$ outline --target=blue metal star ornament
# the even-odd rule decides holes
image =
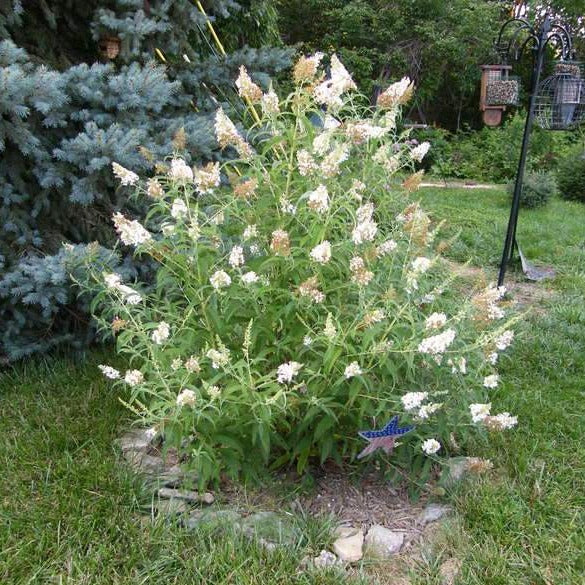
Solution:
[[[374,452],[379,449],[383,449],[386,454],[390,454],[395,446],[395,439],[415,429],[414,425],[408,425],[404,427],[399,427],[399,416],[395,415],[381,430],[360,431],[358,434],[370,443],[361,452],[356,458],[360,459]]]

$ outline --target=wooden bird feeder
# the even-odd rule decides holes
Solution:
[[[120,38],[113,36],[105,36],[100,39],[98,46],[100,55],[103,59],[108,60],[113,60],[119,55],[121,46],[121,42]]]
[[[498,126],[501,122],[503,113],[506,109],[506,106],[517,102],[518,90],[518,81],[510,79],[509,74],[512,67],[508,65],[482,65],[480,104],[480,109],[483,113],[483,120],[486,125],[491,126]],[[498,101],[506,103],[493,103]]]

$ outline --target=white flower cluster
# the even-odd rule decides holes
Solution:
[[[374,207],[372,203],[368,203],[359,207],[356,212],[356,216],[357,224],[352,233],[352,240],[355,245],[359,245],[365,242],[372,241],[376,236],[378,229],[376,222],[372,218],[374,210]]]
[[[374,276],[374,272],[367,270],[365,263],[362,257],[358,256],[354,256],[350,261],[350,270],[352,274],[352,281],[361,286],[367,286]]]
[[[295,361],[291,361],[282,364],[278,367],[277,372],[277,381],[282,384],[291,383],[302,367],[304,365]]]
[[[120,213],[118,212],[113,214],[113,222],[120,239],[124,244],[136,246],[147,242],[152,239],[152,235],[136,220],[129,220]]]
[[[444,353],[453,342],[455,338],[456,334],[455,330],[449,329],[444,332],[424,339],[421,342],[418,347],[418,351],[421,353],[433,356],[436,362],[440,364]]]
[[[410,156],[414,161],[421,162],[428,152],[430,148],[430,142],[424,142],[414,147],[410,152]]]
[[[116,369],[110,366],[106,365],[99,365],[98,367],[104,376],[108,378],[113,380],[121,378],[120,377],[120,372]]]
[[[189,389],[183,389],[177,396],[176,400],[176,404],[180,407],[187,406],[191,406],[195,404],[196,400],[196,395],[194,391]]]
[[[505,412],[494,416],[489,416],[484,418],[483,421],[486,427],[491,430],[501,431],[510,429],[517,425],[519,419],[515,416],[512,416],[509,412]]]
[[[353,377],[361,375],[363,372],[358,362],[355,361],[351,363],[345,368],[344,375],[346,379],[349,379]]]
[[[421,256],[416,258],[412,261],[411,268],[408,272],[406,276],[407,286],[406,288],[408,293],[418,290],[418,280],[419,276],[427,272],[432,265],[432,261],[430,259]]]
[[[243,265],[245,261],[244,256],[244,252],[242,247],[238,245],[233,246],[229,256],[228,262],[232,268],[237,268]]]
[[[249,159],[252,154],[252,149],[248,143],[241,137],[234,124],[224,112],[223,109],[219,108],[216,113],[215,120],[215,129],[216,137],[221,148],[223,149],[230,146],[234,147],[240,156],[245,159]]]
[[[221,181],[220,170],[220,166],[218,162],[210,163],[203,167],[195,170],[194,179],[196,187],[200,194],[207,194],[212,193],[215,188],[219,186]]]
[[[231,278],[226,272],[222,270],[217,270],[210,278],[210,282],[214,289],[217,290],[227,287],[231,284]]]
[[[194,174],[192,168],[187,165],[185,161],[181,158],[172,158],[169,173],[170,178],[178,182],[182,182],[189,183],[193,182],[194,178]]]
[[[422,405],[419,410],[417,415],[421,420],[425,420],[429,418],[433,414],[442,407],[442,403],[427,403],[429,404]]]
[[[514,336],[514,332],[510,330],[506,330],[495,340],[495,344],[498,350],[503,351],[507,349],[511,344],[513,340]]]
[[[420,407],[422,403],[426,400],[428,396],[428,392],[409,392],[401,397],[401,399],[403,406],[406,411],[411,411]]]
[[[467,374],[467,361],[465,357],[460,357],[457,362],[451,359],[448,360],[447,364],[452,368],[451,370],[453,374],[461,373],[462,374]]]
[[[326,320],[325,326],[323,332],[326,338],[333,340],[337,334],[337,329],[336,329],[332,314],[328,313]]]
[[[328,178],[332,177],[339,173],[341,164],[349,159],[349,148],[344,144],[340,144],[333,149],[322,161],[320,165],[320,169],[323,175]]]
[[[104,280],[108,288],[118,291],[122,295],[122,300],[130,305],[136,305],[142,301],[142,296],[136,291],[130,287],[121,283],[121,276],[115,273],[108,274],[104,274]]]
[[[144,381],[144,377],[141,371],[134,369],[136,370],[132,370],[126,371],[124,378],[125,383],[132,387],[134,387],[140,384]]]
[[[441,444],[436,439],[432,438],[424,441],[421,447],[423,451],[426,455],[432,455],[437,453],[441,448]]]
[[[135,173],[127,169],[121,165],[115,162],[112,162],[112,167],[114,175],[120,180],[121,185],[126,186],[131,186],[138,182],[139,176]]]
[[[176,198],[173,202],[171,206],[171,210],[170,212],[172,217],[179,220],[184,218],[188,213],[188,209],[187,205],[184,200],[180,198]]]
[[[254,83],[250,77],[244,65],[239,67],[239,75],[235,82],[238,92],[240,96],[250,100],[252,102],[259,102],[262,98],[262,91],[259,86]]]
[[[218,369],[225,366],[229,363],[230,356],[230,352],[226,347],[222,347],[218,350],[213,348],[208,350],[205,356],[212,361],[212,369]]]
[[[252,271],[249,271],[243,274],[242,273],[241,279],[243,284],[248,285],[255,283],[259,281],[259,277],[256,272]]]
[[[398,245],[394,240],[390,239],[385,241],[377,247],[376,251],[376,255],[378,258],[386,256],[395,251]]]
[[[316,170],[318,166],[311,154],[305,149],[301,149],[296,153],[297,163],[298,169],[301,176],[307,176]]]
[[[499,382],[499,375],[497,374],[491,374],[493,375],[486,376],[483,381],[484,388],[485,387],[489,389],[492,389],[497,387]]]
[[[261,104],[263,109],[265,113],[270,114],[277,114],[280,112],[279,99],[277,95],[274,91],[272,87],[270,87],[270,90],[262,96],[261,100]]]
[[[400,81],[392,84],[383,92],[378,96],[377,105],[382,108],[394,108],[404,102],[409,93],[412,93],[413,85],[411,80],[407,77],[403,77]]]
[[[186,360],[184,365],[186,370],[189,372],[193,373],[197,373],[201,371],[201,368],[198,360],[196,356],[191,356]]]
[[[254,225],[247,225],[243,233],[243,239],[245,240],[249,240],[257,237],[258,233],[256,224],[252,224]]]
[[[471,416],[474,423],[480,422],[490,415],[491,409],[491,403],[474,403],[469,406]]]
[[[169,338],[170,332],[170,327],[168,323],[163,321],[158,324],[156,329],[152,332],[151,337],[152,340],[155,344],[160,345]]]
[[[318,263],[325,264],[329,262],[331,258],[331,246],[329,241],[325,240],[320,244],[316,246],[311,250],[310,255],[313,260]]]
[[[426,319],[425,324],[426,329],[439,329],[445,325],[447,321],[447,316],[443,313],[438,313],[433,313]]]
[[[327,189],[324,185],[320,185],[313,191],[307,193],[308,198],[308,202],[307,204],[310,209],[318,213],[322,214],[326,212],[329,208],[329,195]]]
[[[341,97],[346,91],[358,88],[357,87],[350,75],[335,54],[331,59],[331,71],[330,78],[319,84],[314,90],[314,97],[316,102],[327,106],[333,109],[340,108],[343,104]]]

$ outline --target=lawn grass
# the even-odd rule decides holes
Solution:
[[[291,547],[271,553],[233,533],[226,536],[212,531],[189,533],[167,523],[145,521],[143,507],[148,497],[139,482],[121,466],[113,441],[128,422],[128,414],[95,368],[99,362],[112,360],[97,353],[78,363],[61,356],[22,364],[0,376],[0,462],[3,472],[0,524],[0,584],[16,584],[255,584],[348,584],[356,582],[333,573],[316,575],[297,573],[298,563],[305,554],[316,554],[328,542],[324,523],[308,523],[302,539]],[[448,532],[443,553],[463,560],[460,585],[583,585],[585,572],[585,387],[585,251],[585,206],[554,200],[543,210],[521,211],[518,235],[527,257],[557,266],[560,276],[550,285],[559,291],[520,327],[519,338],[499,367],[504,381],[491,398],[499,410],[509,410],[520,417],[519,427],[487,445],[476,444],[476,454],[493,459],[496,466],[492,476],[462,487],[449,495],[458,510],[463,531]],[[446,219],[445,235],[461,232],[460,240],[447,253],[454,259],[486,267],[495,280],[508,212],[508,197],[500,190],[422,189],[419,198],[435,219]],[[439,585],[438,561],[423,563],[411,578],[414,585]]]
[[[19,366],[2,377],[0,384],[0,463],[2,470],[2,505],[0,513],[0,583],[4,585],[37,584],[114,585],[147,583],[170,585],[263,584],[334,585],[340,581],[335,573],[313,575],[297,573],[299,562],[305,554],[318,554],[329,538],[326,523],[297,519],[302,528],[300,540],[287,548],[271,552],[233,532],[226,534],[211,530],[189,532],[163,521],[151,522],[145,512],[148,497],[140,483],[121,463],[113,442],[128,421],[127,413],[97,369],[97,364],[112,358],[94,354],[78,365],[66,358],[50,359]]]
[[[519,428],[498,441],[480,449],[479,455],[490,458],[497,464],[496,474],[490,480],[467,486],[452,496],[460,513],[467,540],[453,539],[451,553],[465,561],[460,583],[464,585],[577,585],[585,582],[585,388],[585,251],[585,205],[554,200],[545,209],[521,211],[518,233],[522,247],[528,258],[555,265],[559,275],[552,284],[559,292],[520,327],[519,338],[500,367],[504,383],[492,396],[499,409],[509,410],[519,416]],[[487,267],[495,281],[510,202],[503,191],[475,191],[426,189],[421,192],[422,205],[437,218],[446,218],[448,232],[461,231],[460,242],[448,252],[459,262],[470,258],[474,264]],[[421,579],[420,583],[431,584],[432,580]],[[550,287],[549,282],[534,287]]]

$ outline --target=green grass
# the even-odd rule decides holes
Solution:
[[[504,242],[510,207],[510,198],[504,189],[485,190],[479,189],[427,189],[420,190],[420,199],[423,207],[437,219],[445,219],[446,235],[461,234],[448,253],[453,259],[462,262],[469,260],[475,265],[484,267],[496,279]],[[575,202],[568,202],[554,197],[547,206],[535,209],[520,209],[517,238],[524,253],[528,260],[551,265],[559,270],[555,286],[564,289],[576,288],[581,291],[585,286],[585,231],[583,224],[585,217],[585,205]]]
[[[551,284],[561,292],[543,305],[545,310],[533,316],[520,328],[520,337],[500,369],[504,383],[492,397],[499,410],[507,409],[519,416],[519,428],[485,448],[478,454],[492,459],[498,468],[489,481],[467,486],[454,496],[467,538],[464,542],[452,538],[452,553],[465,561],[460,583],[466,585],[516,585],[583,584],[585,577],[585,381],[585,253],[583,249],[585,206],[556,200],[544,209],[521,211],[518,232],[522,247],[528,258],[554,264],[560,274]],[[447,218],[447,231],[461,230],[461,241],[448,252],[457,260],[471,258],[474,264],[486,267],[495,280],[510,203],[504,192],[429,189],[422,192],[422,205],[437,218]],[[533,284],[537,288],[551,285]],[[422,579],[421,583],[435,582]]]
[[[121,466],[113,441],[128,422],[127,413],[95,368],[101,357],[96,353],[80,364],[60,357],[22,364],[4,374],[0,380],[0,462],[2,469],[0,524],[0,583],[5,584],[244,584],[350,584],[334,574],[316,576],[297,574],[298,563],[305,554],[316,554],[328,542],[324,524],[308,523],[302,540],[288,548],[271,554],[234,533],[226,536],[212,531],[189,533],[167,523],[145,520],[143,506],[149,499],[138,481]],[[585,572],[585,339],[585,251],[585,206],[554,200],[547,208],[520,212],[519,238],[528,258],[556,265],[560,275],[551,285],[560,291],[520,327],[519,339],[500,367],[504,383],[492,397],[499,410],[509,410],[520,417],[519,429],[507,433],[487,445],[477,445],[478,455],[491,458],[497,466],[491,477],[463,487],[450,495],[460,515],[463,532],[447,533],[442,555],[454,555],[464,561],[460,585],[583,585]],[[461,232],[461,240],[448,251],[454,259],[486,267],[495,280],[508,211],[508,198],[502,190],[422,189],[422,204],[437,219],[446,219],[446,234]],[[412,581],[418,585],[438,585],[437,561],[421,565]]]
[[[149,498],[137,480],[121,465],[113,441],[128,422],[126,412],[97,370],[100,355],[95,355],[81,365],[66,359],[55,359],[17,367],[0,380],[0,463],[2,470],[0,522],[0,583],[8,585],[32,584],[162,584],[261,584],[335,585],[339,578],[333,573],[317,576],[297,574],[298,564],[305,554],[317,554],[329,537],[325,524],[297,519],[303,527],[301,540],[283,550],[268,552],[234,532],[227,535],[210,530],[193,533],[161,521],[152,523],[143,509]]]

